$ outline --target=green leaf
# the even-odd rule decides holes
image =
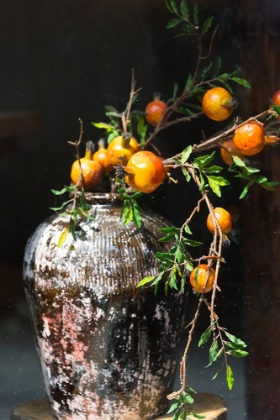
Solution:
[[[76,184],[75,186],[64,186],[64,188],[60,190],[57,190],[51,189],[51,192],[55,195],[62,195],[67,192],[74,192],[77,188]]]
[[[176,26],[180,23],[181,23],[181,19],[179,18],[174,18],[170,20],[166,26],[166,29],[170,29]]]
[[[233,93],[231,86],[225,81],[221,81],[221,83],[232,95]]]
[[[219,197],[221,197],[221,192],[219,184],[215,182],[215,181],[210,178],[212,177],[208,177],[209,185],[213,192]]]
[[[141,228],[142,224],[142,220],[140,212],[141,210],[141,208],[135,199],[131,199],[132,208],[133,214],[133,220],[137,227],[140,228]]]
[[[184,90],[184,91],[188,91],[192,83],[192,80],[193,78],[191,74],[189,74],[188,77]]]
[[[167,414],[169,414],[176,410],[178,408],[179,404],[178,400],[177,402],[175,402],[172,404],[167,412]]]
[[[201,188],[201,192],[203,192],[205,190],[206,186],[204,178],[202,174],[200,173],[199,177],[200,179]]]
[[[188,21],[189,19],[189,12],[186,0],[182,0],[180,4],[180,11],[183,18]]]
[[[181,401],[185,404],[193,404],[194,402],[194,398],[188,393],[184,391],[181,395]]]
[[[212,344],[209,350],[209,357],[210,363],[212,363],[217,359],[218,351],[219,353],[218,343],[216,339]]]
[[[269,191],[274,191],[276,186],[280,184],[279,183],[275,181],[276,182],[272,181],[267,181],[269,182],[265,182],[261,184],[261,187]]]
[[[199,24],[198,8],[198,4],[196,3],[193,9],[193,16],[195,25],[198,26]]]
[[[99,129],[104,129],[109,132],[111,132],[113,129],[114,128],[110,125],[106,123],[98,122],[100,123],[96,122],[92,122],[91,124],[95,127]]]
[[[248,81],[242,78],[236,77],[231,77],[231,80],[247,88],[251,89],[251,86]]]
[[[188,224],[186,224],[184,228],[184,230],[187,234],[192,235],[192,232]]]
[[[228,364],[227,368],[226,375],[227,384],[229,389],[232,390],[234,382],[234,377],[233,372],[230,366]]]
[[[175,19],[171,19],[166,26],[166,29],[170,29],[173,28],[183,21],[179,18],[173,18]]]
[[[249,182],[248,182],[246,186],[244,188],[242,192],[239,197],[239,199],[243,199],[247,194],[249,189],[253,184],[253,181]]]
[[[188,159],[192,152],[192,146],[189,145],[188,147],[183,150],[181,158],[181,163],[184,164]]]
[[[133,211],[131,206],[130,205],[129,200],[124,200],[123,207],[121,213],[121,220],[124,224],[125,225],[132,221],[133,219]]]
[[[187,183],[188,182],[191,180],[191,176],[187,170],[185,169],[187,168],[182,167],[182,172],[184,175]]]
[[[215,155],[215,151],[208,155],[200,156],[194,159],[194,164],[196,164],[199,168],[201,170],[208,165],[213,160]]]
[[[182,239],[185,244],[190,246],[193,247],[201,246],[203,243],[198,241],[192,240],[188,238],[184,238]]]
[[[214,69],[214,77],[216,77],[219,73],[220,72],[222,63],[221,62],[221,58],[222,57],[218,56],[215,62]]]
[[[247,347],[246,343],[242,340],[238,338],[234,335],[229,333],[226,331],[225,330],[225,334],[230,341],[231,342],[240,347],[243,348]]]
[[[193,264],[190,262],[189,261],[186,265],[186,269],[190,271],[190,273],[193,269]]]
[[[201,336],[198,344],[198,347],[200,347],[206,343],[208,341],[211,336],[212,330],[210,326],[209,328],[204,331]]]
[[[199,415],[191,411],[187,413],[195,418],[200,419],[205,419],[205,416],[201,415]]]
[[[59,207],[50,207],[50,210],[57,212],[61,211],[63,209],[68,206],[69,202],[65,202]]]
[[[217,173],[221,172],[224,169],[220,166],[214,165],[210,167],[204,169],[204,171],[206,174]]]
[[[230,185],[230,182],[221,176],[208,176],[208,180],[210,181],[210,179],[217,184],[221,186],[225,186]]]
[[[177,94],[178,90],[179,87],[177,83],[174,83],[173,92],[173,96],[172,94],[173,99],[175,99]]]
[[[173,13],[173,10],[169,4],[167,0],[165,0],[165,3],[166,7],[169,11],[169,12]]]
[[[141,287],[154,280],[155,278],[155,276],[148,276],[144,278],[137,284],[136,288],[137,287]]]
[[[246,165],[243,159],[242,159],[237,156],[232,155],[234,156],[232,156],[233,162],[234,162],[236,166],[242,167],[246,167]]]
[[[202,36],[209,30],[212,24],[213,18],[215,17],[210,17],[203,23],[202,30]]]
[[[229,355],[240,358],[243,357],[247,356],[249,353],[246,351],[239,349],[231,349],[233,350],[228,350],[226,353]]]
[[[113,130],[115,131],[112,131],[109,135],[107,139],[108,144],[116,137],[120,134],[119,133],[117,130]]]
[[[178,8],[175,0],[170,0],[170,4],[174,12],[178,14]]]

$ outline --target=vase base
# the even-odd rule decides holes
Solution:
[[[194,396],[195,402],[190,407],[191,411],[199,415],[204,416],[204,420],[226,420],[227,409],[224,401],[217,395],[205,393],[199,393]],[[13,410],[10,417],[10,420],[55,420],[55,417],[52,415],[49,403],[47,399],[43,399],[23,404]],[[157,417],[157,420],[171,420],[173,414]],[[192,415],[188,415],[188,418],[195,419]]]

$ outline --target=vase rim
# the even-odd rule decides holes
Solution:
[[[84,197],[86,201],[94,204],[95,203],[102,203],[107,204],[111,202],[118,202],[122,201],[119,193],[105,192],[84,192]]]

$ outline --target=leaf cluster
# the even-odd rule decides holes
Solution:
[[[173,413],[172,420],[192,420],[187,416],[190,415],[192,416],[192,418],[203,419],[206,417],[195,413],[189,409],[189,405],[193,404],[194,403],[194,399],[192,395],[190,394],[194,394],[196,393],[191,387],[187,386],[185,391],[184,391],[175,399],[173,403],[170,407],[167,413],[168,414]]]
[[[232,356],[238,358],[244,357],[248,355],[248,351],[244,350],[247,346],[245,342],[238,338],[234,335],[229,333],[217,325],[212,324],[203,332],[199,340],[198,347],[200,347],[207,343],[211,336],[213,337],[212,343],[209,349],[209,363],[207,367],[211,366],[215,362],[223,356],[224,356],[224,361],[221,367],[215,374],[212,379],[216,379],[216,378],[221,371],[223,366],[226,365],[226,379],[228,387],[231,391],[234,383],[234,377],[233,372],[228,362],[228,356]],[[218,327],[220,334],[216,335],[216,327]]]
[[[236,173],[235,177],[243,179],[247,181],[246,185],[241,193],[239,197],[241,199],[245,197],[248,192],[250,187],[254,184],[258,184],[263,188],[270,191],[274,190],[278,183],[274,181],[268,181],[267,177],[260,174],[260,169],[249,166],[243,160],[236,156],[232,156],[233,161],[234,163],[230,166],[229,171]]]

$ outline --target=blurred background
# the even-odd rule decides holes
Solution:
[[[197,51],[194,42],[181,38],[174,38],[176,31],[164,29],[170,17],[163,0],[112,1],[108,0],[0,0],[0,199],[0,384],[0,420],[7,420],[12,409],[21,403],[44,397],[44,388],[33,341],[31,324],[23,291],[21,267],[25,244],[34,229],[52,213],[49,208],[56,203],[50,189],[60,189],[69,183],[70,166],[74,158],[74,149],[66,142],[77,140],[79,133],[78,117],[83,120],[85,127],[84,140],[98,140],[102,134],[92,126],[91,121],[104,121],[104,105],[112,105],[121,111],[127,103],[133,68],[138,87],[143,87],[136,108],[143,110],[155,92],[160,92],[164,101],[172,95],[174,81],[182,87],[195,64]],[[213,383],[211,373],[203,368],[207,363],[207,349],[198,350],[194,347],[190,367],[190,385],[197,390],[218,393],[226,400],[229,409],[228,420],[276,419],[280,408],[280,381],[278,356],[280,349],[279,270],[278,263],[279,241],[279,188],[271,194],[254,187],[244,202],[237,200],[243,186],[234,181],[219,203],[225,206],[235,206],[239,215],[238,226],[238,244],[232,243],[226,254],[227,264],[223,270],[222,292],[219,298],[219,314],[230,331],[248,342],[250,356],[245,360],[234,360],[236,384],[232,392],[227,391],[222,375]],[[240,104],[236,113],[244,118],[256,114],[269,106],[269,100],[280,87],[279,65],[280,5],[272,0],[227,1],[223,0],[197,0],[202,17],[214,16],[219,28],[213,47],[213,57],[221,56],[224,73],[241,66],[242,74],[252,85],[251,91],[235,84],[233,93]],[[168,184],[161,187],[152,198],[147,196],[147,204],[179,226],[196,202],[194,191]],[[224,126],[202,117],[199,121],[162,132],[157,142],[166,157],[181,151],[185,146],[201,141],[203,131],[208,137]],[[279,148],[266,148],[264,152],[256,157],[255,162],[269,179],[279,180]],[[193,8],[194,2],[189,0],[188,5]],[[222,163],[217,155],[217,163]]]

